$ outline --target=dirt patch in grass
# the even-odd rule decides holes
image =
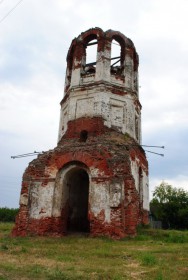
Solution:
[[[70,236],[62,238],[31,237],[21,238],[10,238],[9,234],[13,225],[0,224],[0,280],[29,279],[62,279],[66,280],[77,279],[99,280],[106,279],[120,280],[122,279],[165,280],[170,279],[187,280],[188,262],[188,243],[184,242],[177,242],[178,238],[174,236],[184,236],[182,240],[187,240],[188,232],[159,232],[159,237],[155,231],[142,232],[142,238],[128,239],[121,241],[116,241],[105,238],[93,238],[81,236]],[[173,235],[170,242],[166,238]]]

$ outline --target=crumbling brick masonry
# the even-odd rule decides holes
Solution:
[[[61,109],[58,142],[57,148],[43,153],[30,163],[23,176],[22,186],[20,198],[20,208],[12,234],[14,236],[39,235],[62,236],[74,231],[79,232],[87,232],[92,236],[109,236],[113,238],[121,238],[128,235],[135,236],[137,224],[148,224],[149,201],[148,196],[148,165],[145,153],[141,146],[141,107],[138,94],[138,56],[132,41],[119,32],[111,30],[104,32],[99,28],[93,28],[83,33],[73,40],[69,49],[67,57],[67,68],[65,82],[65,95],[61,102]],[[87,64],[88,47],[97,45],[96,61]],[[114,43],[119,45],[119,55],[112,58],[112,48]]]

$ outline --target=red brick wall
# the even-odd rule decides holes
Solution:
[[[90,231],[91,236],[104,235],[110,236],[113,238],[121,238],[127,235],[135,236],[137,224],[142,223],[146,224],[148,221],[148,215],[147,211],[143,210],[139,200],[139,195],[135,187],[135,183],[131,173],[131,168],[130,159],[139,158],[141,167],[147,171],[147,161],[144,152],[141,147],[135,145],[134,141],[130,139],[126,140],[123,136],[104,127],[102,121],[98,118],[88,119],[86,123],[81,119],[74,122],[69,122],[68,129],[66,134],[55,149],[38,156],[38,158],[31,162],[24,174],[21,193],[27,196],[29,189],[29,184],[37,180],[41,182],[43,187],[51,180],[50,175],[50,170],[59,170],[68,163],[78,161],[84,164],[89,169],[94,167],[101,171],[101,175],[92,179],[96,182],[105,182],[105,180],[113,182],[114,178],[119,178],[123,179],[125,187],[124,199],[118,207],[111,208],[110,222],[105,222],[104,211],[101,211],[96,217],[89,207]],[[12,234],[15,236],[24,236],[29,234],[57,236],[66,234],[67,218],[67,210],[66,205],[62,210],[61,217],[51,217],[39,219],[31,219],[29,215],[29,209],[30,205],[27,206],[21,205],[19,213],[16,220],[16,224]],[[79,135],[80,131],[85,129],[89,132],[87,141],[85,143],[79,142]],[[48,167],[48,173],[44,172]]]

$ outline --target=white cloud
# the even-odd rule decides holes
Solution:
[[[179,80],[173,79],[169,76],[161,77],[151,77],[150,81],[147,82],[144,78],[144,84],[140,94],[143,106],[144,126],[144,133],[151,133],[157,130],[166,128],[167,129],[174,129],[175,126],[182,127],[187,127],[188,123],[188,113],[187,109],[188,105],[188,98],[187,93],[188,87]],[[146,92],[143,91],[146,89]]]

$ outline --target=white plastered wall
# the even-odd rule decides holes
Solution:
[[[143,176],[142,180],[143,184],[143,209],[150,211],[149,210],[149,182],[147,174],[144,172],[143,171]]]
[[[132,159],[131,163],[131,167],[132,175],[134,179],[135,183],[135,186],[138,192],[142,191],[143,205],[143,209],[148,210],[149,210],[149,188],[148,177],[145,171],[142,168],[142,177],[140,181],[139,174],[139,159],[136,158],[134,161]]]
[[[31,218],[38,219],[42,218],[51,217],[52,213],[53,198],[54,186],[54,182],[49,182],[47,185],[43,186],[41,182],[34,182],[30,187],[29,193],[30,213],[29,213]]]
[[[140,138],[140,116],[138,116],[138,120],[139,124],[138,129],[138,139],[136,139],[135,126],[135,120],[136,112],[134,103],[134,99],[131,94],[127,94],[124,96],[115,95],[101,87],[102,88],[94,88],[84,92],[77,90],[71,92],[69,97],[66,101],[62,106],[60,116],[60,120],[58,142],[65,133],[67,129],[67,125],[68,121],[74,120],[83,117],[102,117],[104,120],[104,125],[110,128],[115,127],[118,131],[124,133],[122,134],[128,133],[132,137],[139,142]]]
[[[102,172],[96,168],[91,167],[90,171],[87,171],[89,178],[89,200],[88,202],[91,208],[90,209],[95,217],[102,211],[104,210],[105,222],[110,222],[111,207],[118,207],[124,198],[124,186],[123,182],[117,182],[112,184],[107,179],[103,182],[96,182],[95,179],[104,176],[103,172]],[[66,178],[66,174],[72,169],[76,168],[80,168],[79,165],[73,164],[68,167],[62,170],[57,176],[55,184],[53,185],[53,189],[49,195],[51,199],[48,198],[47,203],[51,203],[50,210],[46,215],[57,217],[61,216],[61,210],[66,204],[69,198],[68,189],[65,182]],[[33,204],[32,217],[38,218],[45,217],[39,215],[39,212],[43,203],[42,201],[42,205]],[[35,190],[39,193],[38,198],[40,195],[40,189],[43,187],[39,185]]]

